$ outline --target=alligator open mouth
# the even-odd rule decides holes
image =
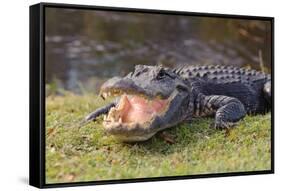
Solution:
[[[155,132],[151,132],[148,129],[153,121],[157,116],[161,116],[167,110],[169,103],[168,99],[162,99],[157,97],[153,98],[148,97],[144,95],[136,94],[128,94],[125,92],[116,89],[113,91],[108,90],[103,92],[101,95],[104,98],[111,96],[120,97],[118,102],[115,107],[112,107],[108,113],[104,118],[103,124],[106,130],[120,139],[127,141],[137,141],[146,140],[156,133]]]

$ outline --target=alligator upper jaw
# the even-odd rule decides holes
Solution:
[[[118,96],[124,93],[131,94],[133,94],[145,96],[152,96],[148,94],[148,92],[143,89],[135,84],[131,79],[125,79],[118,77],[113,77],[105,82],[102,86],[100,92],[100,96],[105,99],[108,96]]]
[[[164,114],[167,110],[169,103],[169,99],[151,98],[146,97],[143,95],[131,94],[127,94],[121,91],[116,92],[116,88],[114,91],[104,91],[100,94],[105,98],[109,96],[121,96],[118,103],[116,107],[112,107],[109,112],[104,118],[103,124],[105,128],[108,133],[113,135],[120,140],[128,142],[137,141],[143,141],[148,139],[156,133],[156,131],[153,131],[151,127],[154,120],[158,117]]]

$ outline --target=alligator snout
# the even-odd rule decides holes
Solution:
[[[145,91],[140,87],[135,84],[133,80],[129,79],[125,79],[120,77],[115,77],[108,80],[102,85],[100,90],[100,94],[102,97],[107,96],[107,93],[111,94],[115,96],[116,96],[120,95],[124,93],[131,94],[141,94],[145,95]]]

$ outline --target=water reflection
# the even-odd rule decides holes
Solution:
[[[55,82],[62,88],[76,92],[81,91],[81,83],[84,88],[95,92],[103,81],[108,78],[117,75],[123,75],[129,72],[137,64],[144,64],[151,65],[160,64],[171,67],[186,64],[223,64],[239,66],[245,66],[261,70],[261,64],[262,62],[265,70],[270,73],[271,36],[270,21],[264,21],[214,18],[168,15],[148,14],[121,12],[113,12],[81,10],[46,8],[46,82],[51,83]]]

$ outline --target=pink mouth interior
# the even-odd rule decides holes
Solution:
[[[136,96],[132,96],[128,97],[127,95],[123,95],[121,98],[119,103],[117,109],[120,113],[119,113],[123,122],[127,123],[132,122],[144,123],[144,122],[148,121],[155,115],[162,112],[166,108],[168,101],[166,100],[158,99],[148,100],[142,97]]]

